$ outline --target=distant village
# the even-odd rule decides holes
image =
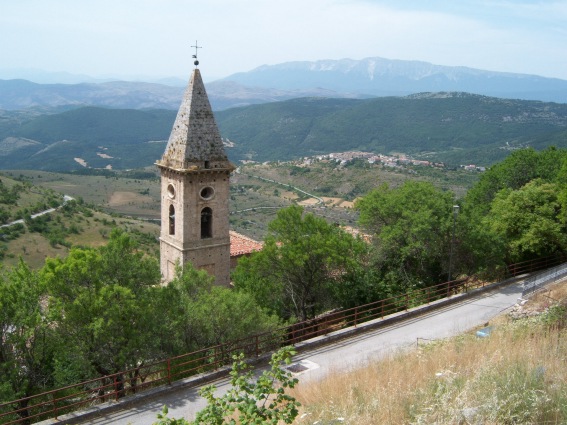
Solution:
[[[433,167],[442,169],[445,168],[445,164],[441,162],[433,162],[425,160],[420,160],[414,159],[402,154],[395,156],[391,156],[359,151],[348,151],[346,152],[331,153],[323,155],[318,155],[311,157],[305,157],[299,160],[287,162],[300,166],[308,166],[317,161],[332,161],[336,162],[341,166],[345,166],[356,160],[364,160],[371,164],[380,164],[386,167],[397,168],[404,168],[410,165],[419,166]],[[468,171],[484,172],[487,168],[471,164],[458,166],[461,168]],[[240,161],[246,164],[255,163],[255,161],[248,161]],[[269,162],[264,163],[269,165]],[[278,163],[282,163],[280,160]]]

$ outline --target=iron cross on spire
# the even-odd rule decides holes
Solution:
[[[195,59],[194,64],[196,66],[200,65],[199,64],[199,62],[197,58],[198,56],[198,49],[201,48],[202,48],[202,46],[198,46],[198,42],[196,41],[195,45],[190,46],[195,48],[195,54],[191,56]]]

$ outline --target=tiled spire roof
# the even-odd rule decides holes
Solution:
[[[180,107],[166,148],[161,160],[156,165],[180,170],[208,168],[227,169],[232,169],[233,167],[228,160],[222,142],[199,70],[195,69],[192,74]]]

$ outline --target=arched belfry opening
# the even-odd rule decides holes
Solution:
[[[212,229],[213,220],[212,211],[210,207],[204,207],[201,212],[201,239],[211,238],[213,234]]]
[[[175,276],[175,265],[179,264],[182,268],[189,263],[214,275],[216,284],[230,285],[229,182],[230,173],[236,168],[228,160],[204,86],[199,69],[195,69],[192,74],[162,158],[156,162],[161,174],[161,200],[160,264],[164,284],[170,282]]]
[[[172,205],[170,205],[169,210],[169,235],[175,235],[175,207]]]

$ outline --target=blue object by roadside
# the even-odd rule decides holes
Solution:
[[[492,330],[492,326],[491,326],[480,329],[476,332],[476,336],[482,338],[487,337],[491,334]]]

